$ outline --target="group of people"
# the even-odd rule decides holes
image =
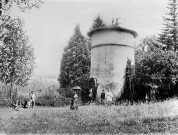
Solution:
[[[101,99],[101,104],[104,105],[108,105],[109,106],[113,104],[114,103],[113,100],[113,95],[110,89],[107,90],[109,91],[105,93],[105,91],[103,90],[100,97]],[[75,90],[74,95],[72,99],[70,109],[73,110],[78,110],[78,96],[76,91]],[[89,91],[89,100],[88,104],[90,104],[92,101],[93,96],[93,92],[91,88]]]
[[[105,91],[103,90],[100,97],[101,99],[101,104],[108,105],[112,105],[113,103],[113,95],[111,91],[110,90],[110,89],[107,90],[109,91],[105,93]]]
[[[107,105],[111,105],[113,102],[113,95],[110,89],[107,90],[109,91],[105,93],[105,91],[103,90],[100,96],[101,100],[101,104]],[[89,91],[89,105],[92,101],[93,95],[93,92],[91,88]]]
[[[32,107],[32,109],[35,105],[36,95],[33,91],[29,93],[29,98],[24,100],[24,103],[22,104],[21,101],[17,100],[16,103],[12,103],[12,109],[17,110],[15,111],[19,111],[19,106],[21,105],[23,105],[23,108],[28,108]]]
[[[35,105],[36,96],[34,92],[32,90],[29,94],[29,98],[30,99],[26,100],[25,99],[24,108],[28,108],[32,107],[32,109]]]
[[[108,92],[104,93],[106,92],[103,90],[100,97],[101,99],[101,104],[106,105],[112,105],[113,103],[113,95],[111,91],[110,90],[109,88]],[[23,108],[28,108],[32,107],[32,109],[35,105],[36,95],[33,91],[29,93],[29,99],[24,101]],[[70,109],[73,110],[78,110],[78,99],[77,90],[76,92],[75,90],[74,95],[72,99]],[[92,102],[93,92],[91,88],[89,91],[89,105]],[[13,106],[14,109],[18,109],[18,104],[14,104],[14,108]]]

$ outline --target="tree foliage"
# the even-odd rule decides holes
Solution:
[[[121,95],[120,99],[123,100],[127,100],[131,101],[132,104],[134,99],[135,100],[136,93],[135,92],[134,86],[135,74],[135,68],[132,64],[131,66],[131,60],[129,59],[127,59],[127,64],[125,70],[124,80],[124,84]]]
[[[99,14],[94,20],[92,25],[91,30],[97,29],[98,28],[105,27],[106,26],[103,20]]]
[[[147,42],[146,45],[150,44],[151,47],[150,48],[149,46],[147,51],[139,50],[141,49],[136,50],[136,72],[137,84],[146,86],[151,88],[157,88],[157,91],[156,91],[159,95],[161,92],[164,96],[165,97],[169,97],[173,95],[173,91],[172,90],[177,82],[178,74],[178,58],[176,53],[172,50],[163,50],[162,48],[158,47],[160,45],[155,46],[154,43],[155,43],[154,41],[151,45],[151,42]]]
[[[0,16],[9,15],[11,14],[9,12],[11,8],[15,6],[17,7],[22,11],[31,10],[29,9],[35,8],[39,8],[43,3],[43,1],[41,0],[0,0]]]
[[[142,40],[140,44],[136,49],[135,51],[136,71],[136,76],[137,82],[136,80],[137,91],[140,90],[145,92],[146,93],[150,92],[150,93],[154,90],[155,90],[157,98],[159,97],[164,98],[170,97],[174,95],[175,94],[175,90],[177,86],[178,62],[177,55],[176,51],[178,47],[178,36],[177,9],[177,0],[169,0],[168,5],[168,12],[164,18],[163,17],[164,21],[162,32],[159,36],[158,38],[154,37],[148,37]],[[145,96],[144,94],[141,96]],[[138,88],[140,87],[141,89]]]
[[[74,34],[70,39],[67,46],[65,47],[63,55],[61,62],[60,74],[58,79],[60,84],[62,88],[64,88],[76,85],[82,86],[84,80],[88,80],[89,79],[90,63],[90,53],[88,45],[89,41],[88,42],[81,33],[80,30],[79,25],[77,25],[75,29]]]
[[[167,7],[169,11],[163,19],[164,19],[164,24],[163,24],[164,26],[162,32],[159,36],[159,40],[162,44],[166,46],[167,50],[172,50],[176,51],[178,47],[178,27],[177,18],[178,20],[177,15],[177,0],[169,0],[168,7]]]
[[[6,84],[14,84],[22,86],[28,85],[28,81],[33,71],[35,66],[34,59],[35,59],[34,54],[34,50],[29,42],[28,38],[25,34],[24,30],[23,29],[23,22],[19,19],[12,19],[14,20],[9,20],[5,23],[4,23],[0,25],[4,25],[3,28],[2,32],[0,35],[0,81],[1,81]]]

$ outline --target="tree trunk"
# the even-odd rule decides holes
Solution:
[[[129,78],[130,91],[131,101],[131,105],[133,105],[133,96],[132,83],[131,85],[132,81],[131,83],[131,78]]]
[[[11,81],[10,88],[10,99],[12,99],[12,93],[13,87],[13,83]]]

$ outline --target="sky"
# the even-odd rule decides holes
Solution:
[[[35,73],[42,75],[53,75],[58,76],[60,72],[60,63],[62,56],[64,48],[67,45],[70,38],[74,33],[74,27],[79,23],[82,34],[86,37],[95,17],[99,14],[107,25],[111,25],[112,18],[119,18],[120,26],[130,29],[134,30],[139,34],[136,40],[138,44],[140,40],[148,36],[159,34],[162,27],[163,17],[167,11],[166,5],[167,7],[168,0],[46,0],[42,7],[37,10],[33,10],[29,12],[23,13],[22,17],[24,18],[25,25],[25,29],[30,41],[35,49],[36,62],[36,66]]]

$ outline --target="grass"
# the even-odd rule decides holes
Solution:
[[[93,106],[80,106],[78,111],[69,110],[69,107],[53,108],[42,108],[26,109],[22,109],[19,111],[8,111],[8,116],[7,113],[3,114],[3,108],[0,112],[1,119],[0,120],[0,133],[15,134],[21,133],[22,134],[84,134],[116,134],[130,133],[134,134],[157,133],[161,134],[170,133],[178,133],[178,100],[174,99],[175,100],[171,100],[163,102],[148,104],[144,104],[129,106],[116,106],[108,107],[91,105]],[[9,109],[4,109],[4,113],[6,111]]]

